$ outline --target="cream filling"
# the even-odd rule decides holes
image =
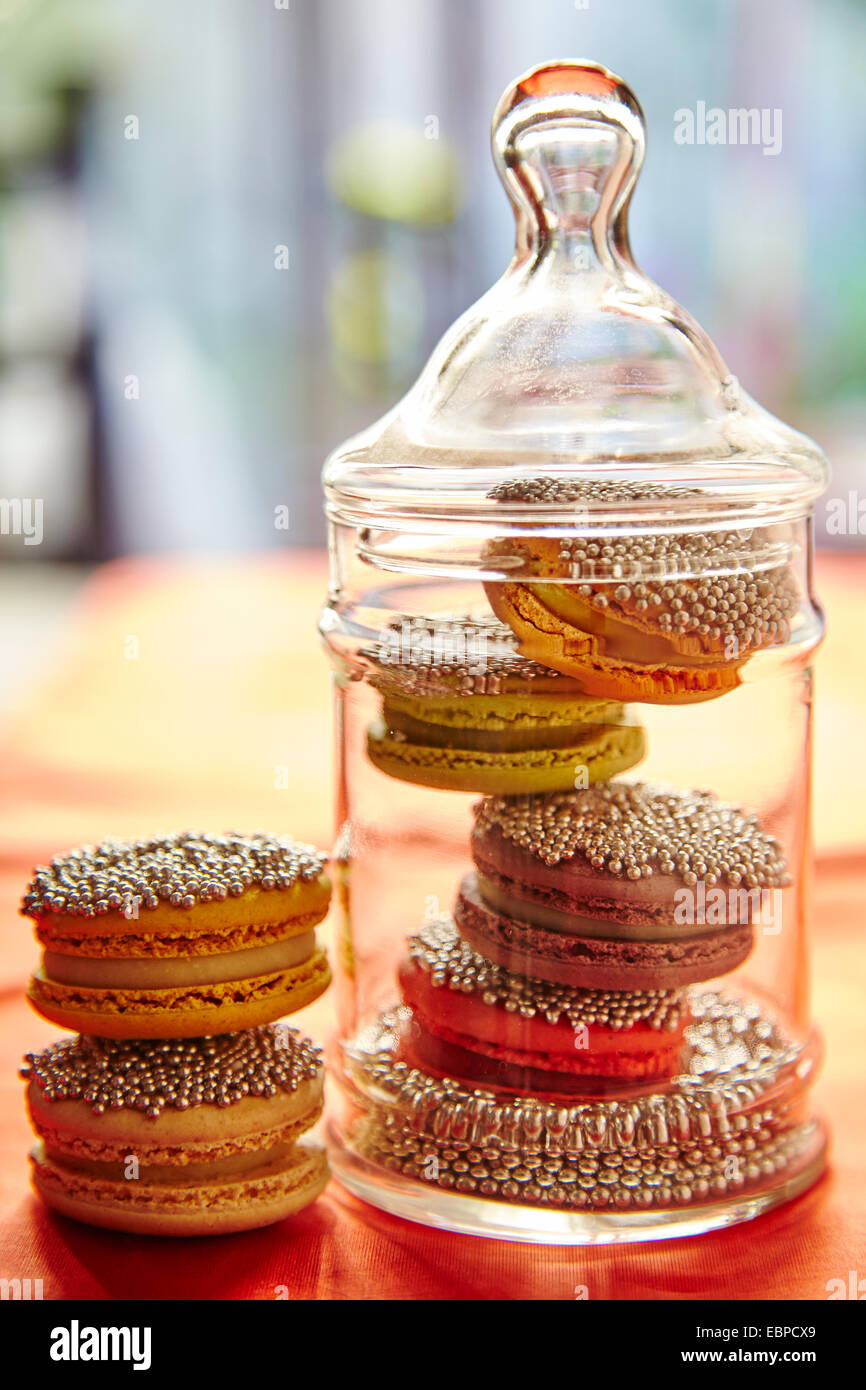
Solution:
[[[592,608],[590,603],[574,593],[566,586],[552,583],[526,585],[536,598],[555,616],[582,632],[594,635],[603,645],[603,653],[626,662],[634,662],[651,666],[667,663],[681,666],[690,664],[680,647],[660,632],[653,634],[647,632],[635,622],[610,616]],[[686,633],[688,649],[699,648],[698,640]]]
[[[477,877],[479,892],[486,903],[503,914],[529,924],[565,934],[597,939],[632,940],[670,940],[719,930],[719,924],[694,922],[682,927],[677,926],[673,921],[641,924],[631,924],[611,919],[593,918],[565,912],[538,902],[511,895],[479,873]]]
[[[44,952],[43,964],[46,977],[57,983],[99,988],[128,988],[132,989],[167,988],[226,983],[287,969],[301,964],[312,955],[316,945],[315,931],[311,931],[283,940],[237,951],[198,957],[128,958],[92,958],[71,956],[49,951]]]
[[[517,752],[575,747],[608,733],[610,726],[599,724],[547,722],[535,727],[515,719],[512,725],[499,728],[487,728],[420,720],[393,708],[385,701],[384,716],[388,727],[412,742],[431,747],[468,751]]]
[[[45,1145],[45,1156],[60,1167],[105,1180],[118,1181],[124,1180],[150,1183],[184,1184],[196,1181],[213,1182],[244,1175],[290,1156],[295,1148],[294,1141],[290,1140],[266,1148],[224,1156],[215,1161],[172,1165],[147,1165],[145,1156],[136,1170],[127,1163],[107,1162],[75,1157]]]

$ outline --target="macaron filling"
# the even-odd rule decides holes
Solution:
[[[526,585],[530,593],[553,615],[602,643],[605,654],[622,661],[648,665],[671,663],[678,665],[690,665],[690,658],[697,664],[719,658],[708,653],[702,653],[697,642],[693,640],[689,645],[695,649],[687,653],[679,646],[660,634],[651,634],[610,616],[608,612],[595,609],[566,585],[542,583]]]
[[[607,731],[608,726],[583,722],[559,723],[520,716],[509,721],[499,719],[489,721],[502,727],[467,726],[463,724],[418,719],[394,707],[386,700],[383,706],[383,722],[390,731],[402,735],[411,742],[442,748],[457,748],[472,751],[497,752],[516,752],[539,749],[576,747],[587,738],[593,738]]]
[[[247,1175],[259,1169],[265,1169],[281,1163],[291,1156],[296,1147],[295,1142],[291,1141],[224,1156],[215,1161],[178,1164],[148,1164],[146,1152],[134,1155],[139,1160],[133,1175],[128,1162],[100,1161],[75,1155],[55,1149],[44,1142],[44,1155],[46,1159],[65,1169],[96,1178],[116,1182],[135,1182],[139,1184],[169,1184],[173,1186],[215,1182]]]
[[[479,872],[476,876],[477,887],[482,899],[499,913],[551,931],[584,937],[617,940],[672,940],[685,935],[691,936],[718,931],[719,923],[693,921],[685,927],[676,925],[673,919],[630,921],[609,917],[591,916],[556,905],[556,901],[567,901],[566,896],[534,889],[524,884],[503,878],[493,878]]]
[[[56,983],[95,988],[171,988],[232,982],[291,968],[307,961],[316,949],[316,932],[310,931],[284,940],[241,950],[194,957],[185,956],[150,958],[102,958],[66,955],[51,951],[44,952],[43,966],[46,977]]]

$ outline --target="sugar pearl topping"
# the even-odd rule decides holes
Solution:
[[[542,478],[503,483],[489,494],[497,500],[554,504],[575,509],[574,525],[578,528],[592,517],[595,529],[592,535],[560,537],[556,576],[575,582],[575,592],[601,614],[628,617],[664,637],[676,637],[685,650],[697,652],[725,647],[733,659],[765,645],[786,642],[801,597],[791,566],[791,538],[777,528],[749,528],[711,532],[662,530],[624,535],[612,527],[607,536],[596,529],[605,518],[598,505],[612,502],[661,501],[700,497],[699,489],[641,482]],[[493,542],[491,552],[506,555],[525,552],[532,565],[532,544],[519,538]]]
[[[670,991],[623,992],[578,989],[527,978],[506,971],[477,953],[460,936],[452,919],[445,918],[425,925],[408,943],[409,958],[428,974],[433,985],[477,996],[487,1005],[498,1006],[527,1019],[538,1016],[555,1025],[563,1017],[573,1029],[593,1025],[621,1032],[641,1022],[657,1030],[673,1030],[678,1023],[682,1006],[680,996]]]
[[[634,881],[657,874],[676,876],[690,887],[701,881],[710,887],[720,882],[748,888],[772,888],[790,883],[781,844],[763,829],[757,816],[720,802],[708,791],[678,791],[643,783],[611,781],[569,793],[487,797],[475,806],[476,828],[483,833],[493,829],[549,866],[582,855],[594,869]]]
[[[509,627],[492,617],[456,615],[446,618],[400,615],[390,621],[376,647],[363,649],[361,653],[377,667],[370,683],[383,688],[396,688],[414,693],[434,692],[438,689],[456,689],[460,694],[501,695],[508,677],[530,682],[539,678],[563,680],[560,673],[521,656],[517,650],[517,640]]]
[[[563,478],[539,476],[530,478],[509,480],[494,487],[488,495],[491,499],[507,502],[528,502],[543,505],[566,505],[628,501],[659,501],[698,497],[702,494],[698,488],[679,485],[667,485],[648,481]]]
[[[233,1034],[180,1040],[119,1041],[82,1036],[57,1043],[39,1053],[26,1055],[21,1071],[22,1078],[35,1080],[47,1101],[77,1100],[85,1103],[97,1114],[129,1108],[155,1118],[166,1108],[184,1111],[205,1105],[230,1106],[249,1096],[269,1098],[280,1092],[294,1093],[304,1081],[316,1079],[321,1070],[321,1051],[308,1039],[282,1024],[272,1024]]]
[[[92,918],[110,911],[125,910],[131,902],[151,911],[163,901],[189,910],[199,904],[241,895],[252,886],[267,891],[314,881],[322,871],[328,857],[313,847],[262,833],[246,836],[231,833],[220,835],[187,831],[145,840],[123,841],[109,840],[55,857],[48,866],[37,866],[21,906],[22,914],[36,917],[51,912]]]
[[[426,1182],[452,1192],[542,1208],[612,1212],[685,1210],[688,1206],[739,1194],[798,1167],[815,1143],[816,1125],[809,1121],[781,1128],[773,1116],[753,1128],[707,1140],[601,1152],[588,1148],[577,1153],[542,1150],[537,1141],[524,1147],[495,1140],[483,1145],[470,1139],[421,1134],[413,1123],[401,1125],[375,1110],[359,1124],[353,1139],[362,1154],[389,1174],[400,1173],[417,1182]]]

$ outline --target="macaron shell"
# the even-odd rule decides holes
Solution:
[[[428,746],[394,738],[374,724],[368,732],[367,752],[371,762],[387,775],[416,784],[440,789],[504,795],[573,789],[578,770],[585,768],[588,782],[605,780],[637,764],[645,752],[644,732],[638,725],[603,726],[589,734],[579,745],[568,748],[522,750],[518,752],[492,752]]]
[[[618,1057],[610,1054],[592,1060],[576,1052],[570,1057],[546,1057],[517,1049],[499,1047],[444,1030],[440,1034],[420,1028],[412,1032],[406,1047],[414,1065],[479,1086],[497,1087],[542,1099],[566,1096],[571,1100],[584,1095],[610,1094],[617,1084],[624,1086],[671,1076],[675,1072],[679,1049]]]
[[[541,696],[569,697],[576,700],[587,699],[586,694],[578,683],[552,668],[535,668],[531,677],[520,673],[521,659],[514,651],[512,671],[499,665],[494,673],[495,691],[490,690],[482,660],[471,678],[481,689],[474,689],[467,694],[465,669],[450,673],[446,666],[438,666],[433,674],[410,664],[388,668],[372,667],[368,682],[387,698],[417,698],[451,704],[460,699],[500,700],[504,697],[513,696],[521,698]]]
[[[54,941],[66,938],[72,942],[101,937],[163,938],[168,941],[209,939],[221,942],[241,932],[240,946],[258,938],[257,927],[267,932],[279,928],[282,936],[309,929],[327,915],[332,886],[326,873],[307,883],[299,880],[286,889],[263,889],[255,884],[241,894],[184,908],[162,900],[154,909],[139,906],[137,916],[126,916],[121,909],[89,917],[53,912],[30,914],[43,938]],[[125,944],[121,953],[113,946],[111,954],[131,954]]]
[[[559,913],[632,924],[640,936],[642,926],[652,930],[653,935],[675,939],[685,934],[685,929],[677,924],[679,896],[689,892],[681,877],[659,872],[633,879],[594,868],[583,853],[549,865],[493,827],[482,830],[476,827],[471,838],[472,857],[478,871],[518,905],[521,898]],[[723,921],[715,920],[715,926],[744,925],[760,913],[761,889],[721,889],[725,900]],[[698,936],[714,926],[702,923],[690,933]]]
[[[739,663],[693,665],[678,664],[675,658],[654,665],[628,661],[601,653],[598,636],[586,632],[552,612],[527,585],[501,582],[485,584],[485,591],[496,615],[511,627],[518,639],[521,652],[525,657],[559,670],[579,682],[582,688],[594,696],[623,701],[670,704],[688,704],[716,698],[740,684]]]
[[[625,710],[619,701],[599,700],[578,692],[564,694],[542,693],[533,689],[527,693],[494,695],[456,694],[450,697],[434,696],[388,696],[385,703],[387,709],[421,722],[433,723],[449,729],[502,731],[574,725],[578,724],[603,725],[615,724],[622,719]]]
[[[332,978],[325,951],[318,948],[305,963],[284,971],[221,984],[173,989],[99,989],[63,985],[47,979],[40,969],[31,978],[27,993],[31,1006],[44,1018],[76,1032],[110,1038],[186,1038],[234,1032],[270,1022],[305,1007],[323,993]]]
[[[624,1059],[678,1051],[689,1014],[684,1010],[676,1030],[653,1028],[642,1022],[619,1030],[594,1023],[586,1025],[585,1047],[577,1047],[578,1035],[564,1015],[553,1024],[540,1013],[525,1018],[517,1009],[510,1011],[500,1005],[489,1005],[475,995],[432,984],[429,973],[405,961],[398,972],[404,1000],[424,1027],[433,1034],[453,1041],[459,1038],[465,1046],[495,1055],[504,1050],[532,1060],[532,1064],[557,1069],[590,1072],[609,1063],[613,1074]]]
[[[217,1235],[254,1229],[277,1222],[309,1205],[322,1193],[330,1177],[324,1149],[310,1144],[297,1144],[289,1157],[249,1172],[237,1181],[146,1184],[140,1181],[119,1182],[76,1171],[47,1157],[41,1143],[31,1154],[34,1188],[50,1208],[61,1214],[98,1227],[134,1233],[172,1236]]]
[[[453,913],[460,932],[475,950],[510,972],[579,988],[611,990],[677,989],[686,985],[709,980],[732,971],[746,960],[753,947],[753,928],[749,925],[727,926],[719,930],[671,940],[632,941],[582,937],[535,926],[495,911],[463,882]]]
[[[63,924],[56,927],[39,920],[34,929],[35,937],[45,949],[58,953],[90,958],[145,957],[149,959],[182,956],[192,958],[243,950],[287,940],[311,931],[322,919],[324,914],[318,912],[305,916],[299,916],[288,922],[276,922],[233,927],[220,931],[213,929],[183,933],[172,932],[156,935],[149,931],[138,933],[128,930],[121,932],[99,931],[100,918],[90,921],[75,918],[63,919]]]
[[[34,1078],[27,1089],[27,1105],[32,1127],[49,1149],[76,1159],[100,1162],[119,1162],[134,1152],[142,1163],[150,1165],[176,1164],[180,1167],[193,1163],[216,1161],[236,1154],[253,1152],[298,1137],[315,1124],[322,1110],[323,1072],[314,1079],[303,1080],[294,1091],[279,1091],[268,1097],[247,1096],[227,1107],[208,1104],[180,1110],[167,1105],[156,1119],[128,1106],[98,1114],[80,1100],[48,1100]]]

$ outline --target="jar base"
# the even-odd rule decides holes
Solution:
[[[400,1174],[365,1159],[346,1142],[333,1118],[328,1124],[327,1137],[333,1174],[345,1189],[376,1208],[418,1224],[457,1233],[529,1243],[564,1246],[617,1244],[686,1237],[746,1222],[802,1194],[821,1177],[826,1168],[827,1132],[823,1122],[814,1121],[803,1127],[804,1140],[795,1157],[782,1171],[744,1191],[694,1205],[638,1210],[564,1210],[467,1195]]]

